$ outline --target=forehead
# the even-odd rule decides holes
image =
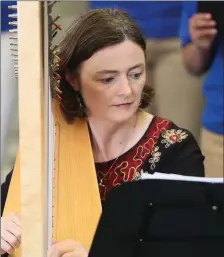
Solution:
[[[116,70],[120,71],[128,69],[138,63],[144,63],[145,59],[144,52],[141,47],[134,43],[130,41],[125,41],[121,43],[116,45],[107,47],[97,52],[89,59],[83,63],[82,67],[85,72],[89,73],[93,73],[102,70]]]

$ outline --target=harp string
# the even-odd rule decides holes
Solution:
[[[54,191],[55,187],[54,174],[54,168],[55,134],[55,122],[53,112],[53,99],[57,99],[57,95],[59,94],[58,90],[59,79],[55,75],[55,69],[57,69],[59,60],[56,54],[55,49],[57,46],[52,45],[53,39],[61,28],[61,27],[57,22],[60,16],[52,17],[52,10],[53,6],[58,2],[54,1],[48,2],[47,1],[43,3],[43,19],[44,50],[44,100],[45,130],[45,157],[46,155],[45,168],[46,171],[45,176],[45,199],[48,199],[45,202],[45,219],[46,223],[45,226],[47,230],[45,234],[46,236],[47,248],[52,244],[54,217],[53,215],[54,211]],[[56,59],[57,61],[57,65],[54,65]]]

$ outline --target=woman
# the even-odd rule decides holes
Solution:
[[[71,27],[60,46],[60,53],[61,63],[59,71],[61,78],[61,107],[67,121],[71,122],[77,117],[87,117],[92,142],[92,146],[102,202],[106,199],[108,191],[113,187],[125,182],[139,179],[144,172],[151,173],[155,172],[172,173],[195,176],[204,176],[203,156],[195,140],[190,132],[179,128],[170,121],[149,114],[141,110],[150,104],[153,95],[152,90],[145,86],[146,77],[145,66],[145,50],[146,46],[143,37],[134,23],[124,12],[116,9],[100,9],[90,11],[81,16]],[[80,243],[69,240],[64,242],[54,243],[48,253],[49,257],[67,256],[76,257],[83,257],[88,256],[88,251],[84,249]],[[14,238],[14,245],[10,245],[10,238],[4,235],[2,240],[11,250],[19,245],[18,224],[17,225],[17,234]],[[10,220],[6,218],[7,223],[13,224],[18,217],[11,216]],[[6,221],[3,226],[7,232],[6,226]]]

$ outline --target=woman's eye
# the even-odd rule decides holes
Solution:
[[[115,79],[111,77],[109,78],[101,79],[100,81],[105,84],[109,84],[110,83]]]
[[[142,73],[132,73],[134,74],[130,74],[131,78],[135,79],[139,79]]]

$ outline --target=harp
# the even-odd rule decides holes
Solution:
[[[22,236],[21,246],[13,253],[12,257],[26,257],[30,255],[34,257],[45,257],[47,248],[51,243],[51,239],[59,241],[70,238],[81,242],[85,247],[90,248],[101,212],[101,204],[87,123],[84,119],[78,119],[71,125],[67,124],[62,115],[60,107],[58,81],[55,71],[60,61],[51,41],[59,26],[55,23],[58,17],[52,18],[51,13],[55,2],[25,1],[18,1],[18,6],[9,7],[17,10],[17,14],[12,17],[16,19],[11,25],[16,25],[18,29],[13,29],[12,43],[14,56],[17,60],[15,73],[18,77],[19,97],[19,125],[20,139],[19,148],[6,202],[3,215],[6,216],[10,212],[21,214]]]

